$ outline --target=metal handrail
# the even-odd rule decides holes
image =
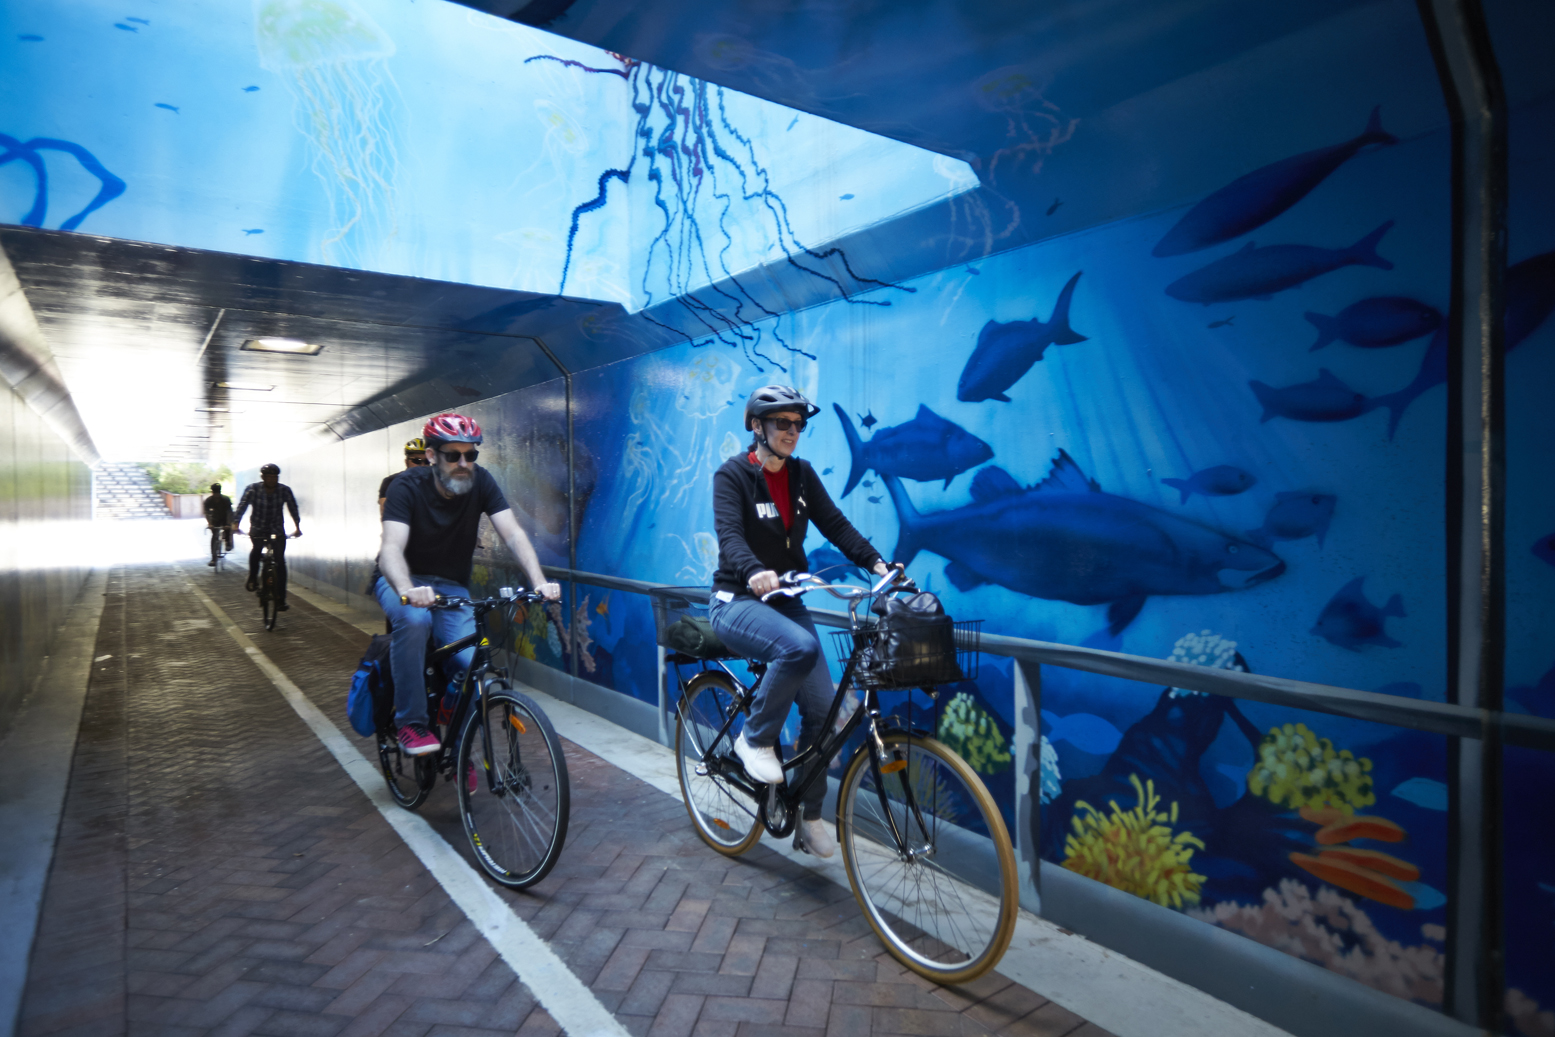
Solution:
[[[1057,666],[1152,684],[1289,707],[1462,738],[1480,739],[1488,731],[1497,731],[1507,744],[1555,752],[1555,720],[1429,701],[1244,672],[1212,668],[1090,648],[1003,635],[983,633],[979,650],[1029,663]],[[546,566],[544,570],[549,578],[645,595],[672,586],[564,568]],[[818,625],[846,628],[849,622],[844,612],[810,609]]]

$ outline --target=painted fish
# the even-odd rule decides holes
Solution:
[[[1043,709],[1040,716],[1047,729],[1046,736],[1053,743],[1064,741],[1085,752],[1095,755],[1110,755],[1122,740],[1122,733],[1111,723],[1102,717],[1087,713],[1077,713],[1061,716]]]
[[[884,498],[880,496],[869,496],[865,499],[870,503],[875,504],[881,503]]]
[[[859,418],[861,424],[866,430],[871,428],[878,423],[878,419],[874,417],[871,410]]]
[[[1531,551],[1538,559],[1555,566],[1555,533],[1540,537],[1533,545]]]
[[[1239,251],[1215,261],[1179,279],[1165,288],[1167,294],[1182,301],[1209,304],[1247,299],[1267,300],[1278,292],[1295,287],[1321,275],[1352,265],[1367,265],[1391,271],[1393,264],[1376,253],[1375,249],[1394,222],[1389,220],[1348,248],[1331,249],[1302,245],[1276,245],[1259,248],[1251,241]]]
[[[243,92],[258,92],[261,88],[256,85],[251,85],[243,88]]]
[[[1406,297],[1386,296],[1366,299],[1347,307],[1334,317],[1308,311],[1304,318],[1318,329],[1318,339],[1309,351],[1318,351],[1337,339],[1366,348],[1394,346],[1429,334],[1441,326],[1442,314],[1432,306]]]
[[[21,41],[28,42],[41,42],[45,40],[44,36],[33,34],[19,34],[17,38]]]
[[[138,32],[138,27],[121,23],[114,23],[114,27],[125,31],[134,32]]]
[[[993,450],[985,442],[954,423],[940,417],[923,404],[912,421],[882,429],[866,442],[861,440],[841,406],[834,404],[834,410],[841,421],[852,460],[852,466],[841,497],[847,497],[869,470],[919,481],[944,481],[947,487],[953,477],[992,458]]]
[[[1306,152],[1261,167],[1207,196],[1187,212],[1153,249],[1153,256],[1164,257],[1197,251],[1248,233],[1289,209],[1349,159],[1370,145],[1394,145],[1398,140],[1381,127],[1379,107],[1374,109],[1361,135],[1339,144]]]
[[[1231,326],[1234,320],[1235,315],[1220,320],[1214,321],[1207,325],[1207,329],[1216,329],[1227,326]]]
[[[1391,794],[1425,809],[1436,811],[1446,811],[1448,807],[1448,790],[1445,784],[1436,780],[1418,777],[1404,781],[1393,789]]]
[[[1046,216],[1051,216],[1055,214],[1057,210],[1063,205],[1062,199],[1056,198],[1052,204],[1046,211]]]
[[[1108,604],[1109,628],[1114,638],[1132,621],[1150,595],[1204,595],[1249,588],[1283,574],[1286,564],[1270,551],[1152,505],[1102,492],[1065,451],[1060,450],[1045,481],[1025,489],[1000,467],[984,467],[970,485],[973,504],[930,514],[919,514],[895,476],[883,477],[899,519],[899,538],[893,558],[906,564],[923,549],[947,558],[946,577],[962,591],[990,582],[1027,596],[1082,605]]]
[[[1314,535],[1321,548],[1329,527],[1337,500],[1336,495],[1304,492],[1281,492],[1276,495],[1276,502],[1270,509],[1261,528],[1246,532],[1247,540],[1268,548],[1275,540],[1295,540]]]
[[[1364,575],[1351,581],[1338,591],[1321,612],[1311,632],[1340,647],[1359,652],[1364,646],[1371,645],[1393,648],[1402,647],[1401,643],[1386,635],[1385,622],[1386,617],[1405,617],[1401,595],[1395,593],[1380,610],[1366,598],[1363,591]]]
[[[1082,272],[1076,272],[1061,290],[1049,321],[1044,323],[1037,319],[1004,323],[989,320],[980,331],[976,345],[959,378],[956,398],[966,403],[990,400],[1010,402],[1005,392],[1041,359],[1048,346],[1072,344],[1086,341],[1086,337],[1075,332],[1069,327],[1069,309],[1075,286]]]
[[[1235,466],[1221,465],[1200,471],[1185,479],[1162,479],[1162,484],[1178,489],[1181,494],[1180,503],[1185,503],[1194,492],[1206,496],[1227,496],[1239,494],[1252,487],[1257,481],[1257,477]]]
[[[847,193],[839,196],[839,200],[852,200],[855,196],[851,193]]]
[[[1504,351],[1508,354],[1536,331],[1555,309],[1555,251],[1534,256],[1508,267],[1505,280]],[[1433,337],[1416,375],[1410,384],[1397,392],[1374,398],[1373,407],[1385,407],[1390,411],[1389,440],[1393,437],[1404,413],[1413,401],[1430,389],[1448,381],[1447,330],[1444,324]]]
[[[846,577],[856,577],[867,581],[868,577],[863,569],[850,561],[833,547],[824,546],[808,553],[807,564],[809,571],[818,574],[831,581],[836,581]]]
[[[1272,387],[1254,379],[1248,383],[1263,408],[1261,424],[1277,417],[1310,422],[1331,422],[1348,420],[1365,413],[1377,405],[1377,401],[1370,401],[1363,395],[1346,386],[1325,367],[1316,380],[1281,388]]]
[[[251,229],[243,229],[243,233],[248,236],[258,235],[264,233],[264,229],[260,228],[255,228]]]
[[[875,483],[873,480],[865,479],[860,483],[864,488],[869,489],[874,487]]]
[[[171,111],[175,113],[179,113],[179,108],[170,104],[157,102],[153,106],[166,110]]]
[[[980,276],[981,270],[970,265],[967,265],[965,269],[970,274],[974,276]]]

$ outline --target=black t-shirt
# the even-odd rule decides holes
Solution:
[[[509,504],[489,472],[477,465],[474,470],[474,485],[469,493],[451,499],[443,497],[436,485],[433,467],[411,468],[397,474],[389,484],[382,520],[402,522],[411,527],[404,554],[409,570],[414,575],[443,577],[466,587],[471,576],[473,555],[481,514],[493,515],[509,510]]]
[[[225,495],[217,493],[205,498],[203,502],[203,510],[209,524],[218,525],[225,525],[230,524],[233,504],[230,498]]]
[[[397,476],[403,472],[395,472],[387,476],[381,481],[378,493],[378,499],[383,500],[387,498],[389,485]]]

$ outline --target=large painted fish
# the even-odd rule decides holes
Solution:
[[[1376,253],[1376,247],[1394,223],[1389,220],[1348,248],[1331,249],[1302,245],[1276,245],[1259,248],[1251,241],[1239,251],[1215,261],[1179,279],[1166,287],[1166,294],[1183,301],[1209,304],[1246,299],[1267,300],[1280,291],[1295,287],[1321,275],[1352,265],[1365,265],[1391,271],[1393,264]]]
[[[1314,381],[1278,388],[1253,379],[1249,385],[1263,407],[1260,423],[1279,417],[1308,422],[1332,422],[1349,420],[1374,408],[1378,404],[1345,385],[1327,369],[1323,367]]]
[[[1322,637],[1334,645],[1359,652],[1363,647],[1371,645],[1393,648],[1402,647],[1401,643],[1387,635],[1384,622],[1387,617],[1405,617],[1401,595],[1395,593],[1381,609],[1370,602],[1363,592],[1363,576],[1350,581],[1338,591],[1323,609],[1311,633]]]
[[[1320,350],[1337,339],[1360,347],[1371,348],[1394,346],[1429,334],[1440,326],[1442,319],[1440,312],[1430,305],[1405,297],[1387,296],[1366,299],[1348,306],[1334,317],[1308,311],[1304,318],[1318,329],[1318,338],[1310,351]]]
[[[1352,140],[1292,156],[1257,169],[1209,195],[1190,209],[1153,249],[1153,256],[1164,257],[1197,251],[1248,233],[1289,209],[1349,159],[1370,145],[1394,145],[1398,139],[1381,128],[1380,107],[1374,109],[1363,132]]]
[[[973,480],[971,505],[922,515],[913,506],[901,482],[893,476],[883,477],[899,519],[899,539],[893,559],[906,563],[926,549],[949,560],[945,576],[962,591],[990,582],[1032,597],[1084,605],[1107,604],[1109,629],[1114,638],[1134,619],[1150,595],[1204,595],[1249,588],[1284,573],[1286,563],[1264,548],[1149,504],[1102,492],[1065,451],[1060,450],[1045,481],[1026,489],[998,467],[982,468]]]
[[[1505,279],[1504,352],[1508,354],[1541,326],[1555,308],[1555,251],[1534,256],[1508,267]],[[1389,439],[1393,438],[1403,414],[1416,399],[1430,389],[1448,381],[1448,346],[1447,329],[1444,323],[1433,337],[1416,375],[1409,385],[1396,392],[1377,397],[1372,402],[1373,407],[1386,407],[1390,412]]]
[[[1048,346],[1072,344],[1086,341],[1086,337],[1075,332],[1069,327],[1069,309],[1074,290],[1082,271],[1073,275],[1061,291],[1049,321],[1045,323],[1037,319],[1004,323],[989,320],[980,331],[977,343],[960,376],[957,389],[957,399],[964,402],[991,400],[1011,402],[1005,392],[1041,359]]]
[[[834,409],[842,424],[853,463],[841,497],[847,497],[869,470],[919,481],[943,480],[947,486],[953,477],[992,458],[994,453],[990,446],[958,425],[943,418],[921,403],[915,417],[909,422],[881,429],[866,442],[861,439],[842,407],[834,403]]]

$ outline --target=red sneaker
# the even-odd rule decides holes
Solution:
[[[467,790],[470,795],[474,795],[478,791],[479,785],[478,774],[475,766],[472,762],[467,764],[466,775],[466,782]]]
[[[398,740],[402,750],[408,755],[416,756],[435,752],[441,748],[438,739],[430,733],[424,724],[413,723],[403,726],[398,733]]]

